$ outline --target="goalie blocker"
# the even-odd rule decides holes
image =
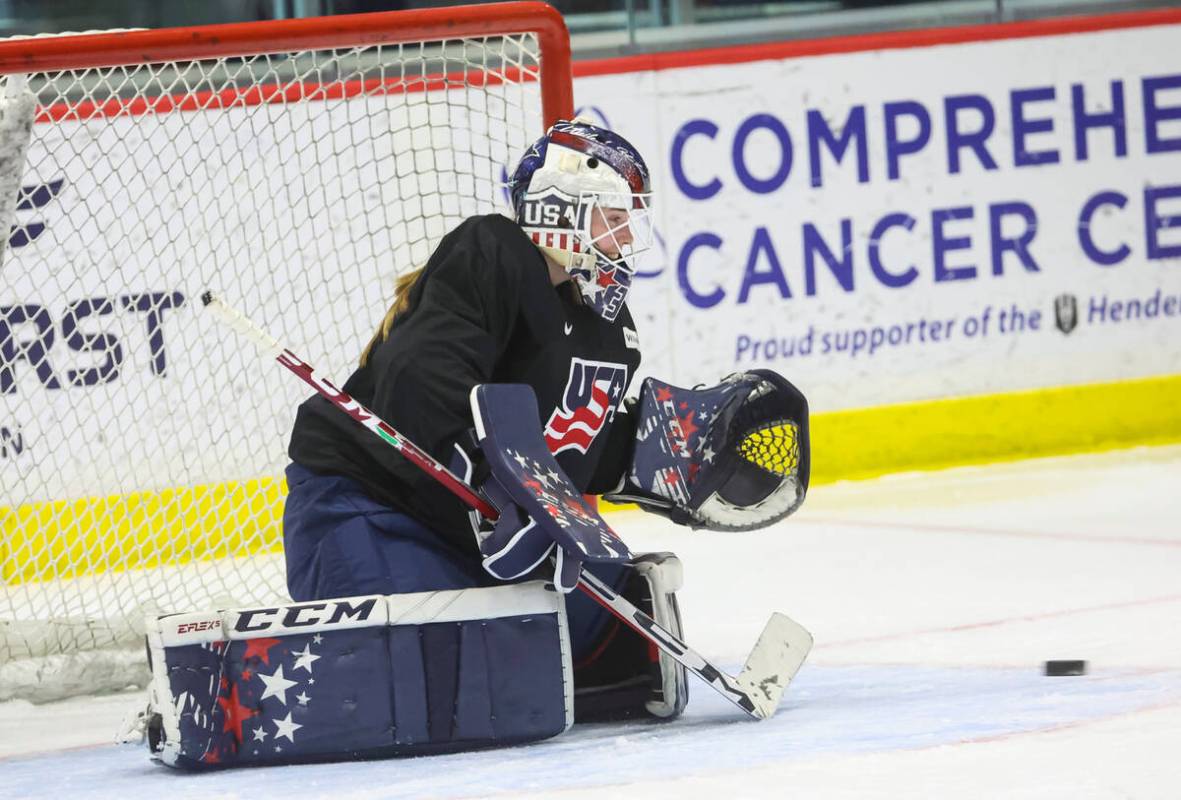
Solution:
[[[663,718],[679,715],[687,699],[684,669],[653,658],[627,633],[607,640],[592,662],[576,671],[572,662],[564,596],[547,583],[534,581],[494,587],[338,599],[271,607],[167,615],[149,620],[147,640],[152,676],[147,710],[138,715],[153,757],[169,766],[186,769],[430,754],[531,742],[561,734],[578,718],[618,717],[644,711]],[[648,554],[628,566],[627,591],[663,625],[680,634],[674,591],[680,582],[680,565],[672,554]]]

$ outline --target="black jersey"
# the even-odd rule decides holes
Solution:
[[[409,293],[407,310],[396,318],[387,339],[372,350],[366,366],[356,369],[342,388],[446,466],[453,463],[454,443],[473,425],[469,396],[474,385],[488,382],[529,384],[536,394],[545,438],[560,465],[581,491],[598,493],[611,489],[624,469],[624,454],[633,432],[619,406],[640,362],[637,335],[626,305],[611,323],[580,302],[577,287],[569,281],[554,287],[541,252],[512,220],[497,214],[470,218],[443,239]],[[349,476],[359,482],[374,498],[416,518],[464,549],[475,550],[466,506],[387,445],[317,394],[300,405],[288,450],[292,460],[315,471]]]

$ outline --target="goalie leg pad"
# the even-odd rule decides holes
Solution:
[[[687,670],[670,657],[657,650],[612,616],[608,624],[600,627],[595,645],[589,649],[575,641],[575,652],[590,651],[575,662],[575,717],[581,722],[649,715],[664,719],[674,719],[682,713],[688,701]],[[683,634],[681,618],[675,594],[682,584],[681,562],[673,553],[643,553],[629,562],[619,580],[614,582],[619,592],[679,639]],[[580,597],[569,601],[572,631],[582,631],[587,627],[580,617],[587,612],[579,605]],[[594,574],[605,580],[599,569]]]
[[[153,756],[171,767],[201,769],[247,764],[306,762],[438,753],[515,744],[551,737],[566,730],[573,721],[572,667],[564,603],[561,596],[538,581],[499,587],[339,599],[278,607],[168,615],[149,621],[148,641],[152,672],[149,742]]]

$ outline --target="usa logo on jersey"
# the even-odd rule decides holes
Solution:
[[[546,424],[544,434],[549,449],[555,455],[569,449],[585,454],[608,421],[613,419],[615,411],[622,399],[627,383],[627,365],[573,358],[569,378],[563,394],[562,405],[554,410]]]

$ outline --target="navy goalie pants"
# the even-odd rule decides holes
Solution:
[[[288,589],[293,599],[300,602],[330,598],[377,594],[383,595],[492,586],[500,583],[486,573],[475,555],[462,552],[415,519],[373,500],[354,480],[343,476],[319,474],[293,462],[286,470],[288,490],[283,522]],[[567,596],[567,614],[574,662],[578,662],[594,649],[609,620],[608,613],[579,591]],[[596,568],[595,573],[608,584],[620,584],[625,577],[624,569],[613,565],[608,569]]]

